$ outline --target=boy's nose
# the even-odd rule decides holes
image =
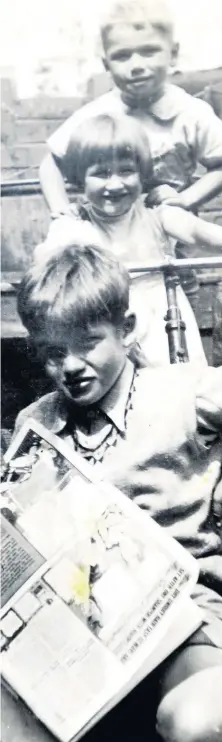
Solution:
[[[138,53],[134,53],[131,58],[131,73],[133,76],[141,74],[143,74],[145,70],[145,63],[143,58]]]
[[[70,355],[66,356],[63,362],[63,371],[66,377],[70,376],[74,376],[79,374],[84,370],[85,366],[84,360],[80,358],[80,357],[73,354],[68,354]]]

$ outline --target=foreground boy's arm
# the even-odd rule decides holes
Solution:
[[[222,246],[222,226],[208,222],[190,213],[188,213],[180,207],[174,206],[163,205],[161,211],[161,219],[164,230],[168,236],[170,236],[189,245],[201,244],[201,246],[212,247],[212,255],[221,254]]]
[[[221,401],[222,391],[220,378],[221,376],[221,368],[215,369],[208,368],[205,374],[205,379],[204,384],[200,384],[196,402],[197,412],[197,423],[201,430],[206,431],[206,435],[210,436],[216,434],[222,437],[222,408]],[[198,559],[198,563],[200,570],[200,576],[209,587],[217,590],[222,596],[222,552],[219,554],[213,554]],[[215,524],[222,537],[222,439],[221,441],[221,474],[220,479],[213,493],[212,504],[212,515],[215,521]]]

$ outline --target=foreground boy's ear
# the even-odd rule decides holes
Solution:
[[[132,345],[135,341],[136,337],[135,338],[136,319],[136,315],[129,310],[127,310],[124,317],[123,334],[123,342],[125,347],[127,348]]]

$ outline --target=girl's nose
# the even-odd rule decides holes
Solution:
[[[122,190],[123,186],[122,180],[120,176],[117,174],[112,174],[107,181],[106,186],[107,190],[112,191],[117,191]]]

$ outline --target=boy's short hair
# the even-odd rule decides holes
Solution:
[[[106,166],[107,162],[111,159],[117,160],[122,157],[132,158],[136,165],[140,174],[141,183],[148,183],[152,175],[152,168],[150,151],[148,138],[143,126],[136,120],[132,117],[125,115],[115,117],[106,114],[102,114],[81,123],[70,140],[64,162],[64,172],[70,183],[76,182],[81,188],[84,187],[84,182],[87,169],[91,166],[100,164]]]
[[[116,0],[105,12],[101,21],[100,31],[103,45],[106,52],[106,47],[109,30],[116,25],[123,24],[131,24],[137,28],[149,24],[156,30],[162,34],[168,36],[171,40],[173,36],[174,26],[171,12],[169,7],[165,0]]]
[[[122,325],[125,313],[129,304],[129,275],[127,271],[108,250],[88,244],[82,246],[74,244],[61,250],[44,262],[33,265],[26,274],[22,280],[18,294],[18,311],[22,321],[33,339],[47,327],[47,331],[55,331],[58,326],[73,330],[74,325],[86,328],[92,324],[99,322],[109,322],[117,327]]]

